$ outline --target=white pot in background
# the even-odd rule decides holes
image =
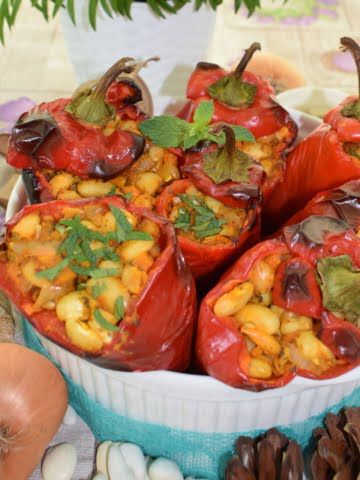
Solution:
[[[206,59],[216,13],[204,5],[198,12],[194,11],[193,2],[186,5],[176,14],[168,15],[166,19],[157,17],[145,3],[134,2],[132,6],[132,21],[119,16],[110,19],[99,7],[96,33],[90,28],[88,21],[87,0],[75,1],[77,24],[76,28],[64,11],[62,18],[62,26],[70,57],[79,81],[82,82],[99,76],[120,57],[129,56],[139,59],[145,59],[157,55],[162,60],[150,64],[140,73],[153,94],[155,114],[170,108],[174,101],[184,99],[187,79],[197,62]]]

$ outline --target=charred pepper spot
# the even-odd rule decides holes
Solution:
[[[340,218],[347,222],[352,229],[357,229],[360,224],[360,184],[357,180],[355,181],[349,182],[338,189],[332,192],[329,200],[331,204],[336,211]]]
[[[130,148],[124,152],[124,157],[127,155],[131,157],[134,160],[132,162],[120,163],[115,163],[110,161],[106,161],[102,159],[97,160],[92,163],[92,171],[89,173],[91,177],[106,179],[109,179],[118,175],[130,167],[133,162],[134,161],[141,156],[144,150],[146,141],[143,136],[128,132],[132,137],[133,141]]]
[[[283,231],[284,236],[288,244],[293,247],[298,243],[302,243],[306,245],[310,248],[323,244],[327,236],[334,235],[346,232],[350,227],[345,221],[333,217],[313,215],[300,223],[290,226],[284,228]]]
[[[299,261],[297,261],[288,264],[286,268],[283,283],[283,296],[285,300],[291,302],[297,300],[311,300],[311,295],[307,283],[307,276],[309,269],[307,265],[305,265]]]
[[[355,362],[359,361],[360,357],[360,338],[356,336],[353,332],[345,329],[335,330],[332,333],[332,340],[338,351],[340,355],[346,358],[351,362]]]
[[[196,70],[214,70],[222,68],[218,65],[213,63],[207,62],[198,62],[196,66]]]
[[[55,120],[51,115],[47,114],[38,115],[34,114],[21,117],[12,130],[11,142],[11,146],[19,152],[26,154],[30,156],[35,156],[40,147],[51,138],[60,137],[61,133]]]
[[[41,185],[40,185],[35,173],[30,169],[22,169],[22,180],[30,203],[32,204],[41,203],[40,195],[41,189]]]

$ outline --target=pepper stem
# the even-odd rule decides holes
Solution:
[[[126,64],[131,61],[134,61],[134,59],[130,57],[124,57],[119,60],[107,70],[105,74],[101,77],[92,93],[92,97],[95,98],[105,95],[107,90],[110,86],[116,79],[121,72],[126,73]],[[130,72],[132,71],[132,67],[128,67]]]
[[[360,99],[360,47],[352,38],[348,37],[342,37],[340,41],[341,45],[343,51],[346,51],[351,53],[354,59],[357,68],[358,80],[358,95],[359,99],[358,102]]]
[[[220,130],[224,132],[226,138],[225,142],[224,147],[229,158],[231,158],[234,156],[236,145],[235,133],[231,127],[227,125],[223,125]]]
[[[241,60],[235,70],[234,75],[237,79],[241,79],[242,76],[247,66],[254,54],[257,50],[261,51],[261,46],[259,42],[254,42],[245,52]]]

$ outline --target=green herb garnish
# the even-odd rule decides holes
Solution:
[[[179,214],[173,227],[186,231],[192,231],[196,238],[200,239],[218,234],[222,230],[222,226],[226,221],[217,219],[214,212],[209,208],[201,198],[195,195],[185,194],[178,195],[188,209],[182,208],[179,209]],[[192,220],[191,213],[194,215]]]
[[[253,43],[246,51],[235,71],[229,75],[222,77],[208,88],[209,95],[227,105],[238,108],[245,108],[251,105],[254,101],[257,90],[257,85],[246,82],[242,80],[242,76],[255,51],[262,49],[259,43]]]
[[[196,145],[201,141],[211,141],[223,146],[225,140],[225,136],[223,132],[219,131],[218,127],[210,124],[214,111],[213,100],[201,102],[194,113],[193,123],[190,123],[176,117],[162,115],[146,120],[141,123],[139,127],[142,133],[148,137],[155,144],[166,148],[175,147],[186,149],[190,148]],[[241,141],[254,142],[255,140],[250,131],[243,127],[229,125],[234,131],[236,140]]]
[[[128,201],[132,199],[133,195],[132,192],[129,192],[125,193],[121,193],[121,195],[120,196],[124,198],[124,199]]]
[[[72,264],[69,265],[72,271],[78,275],[91,277],[92,278],[97,279],[106,277],[111,276],[115,276],[119,274],[119,270],[116,268],[98,268],[84,267]]]
[[[116,194],[116,186],[114,185],[112,185],[110,190],[106,195],[107,197],[112,196]]]
[[[58,275],[69,263],[69,259],[65,258],[56,265],[50,268],[37,272],[36,275],[37,277],[42,278],[49,279],[47,280],[53,281]]]
[[[358,143],[346,142],[343,147],[344,150],[347,154],[352,156],[360,160],[360,143]]]
[[[106,286],[105,283],[101,282],[97,282],[99,283],[95,283],[91,288],[91,294],[93,298],[97,298],[106,290]]]
[[[94,317],[94,318],[96,321],[103,329],[113,331],[119,331],[119,327],[116,326],[107,321],[99,309],[95,309],[93,313]]]
[[[346,319],[352,323],[360,327],[360,270],[356,269],[353,264],[351,258],[347,255],[333,257],[327,257],[323,258],[317,262],[317,269],[320,276],[320,285],[323,296],[323,303],[324,307],[333,312],[343,314]]]
[[[125,312],[125,308],[124,299],[122,296],[120,296],[116,298],[114,312],[116,320],[122,320],[124,316]]]

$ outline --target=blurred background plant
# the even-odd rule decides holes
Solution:
[[[163,18],[167,14],[174,14],[181,9],[184,5],[189,3],[189,0],[88,0],[88,19],[92,28],[96,31],[96,21],[100,10],[110,17],[118,15],[131,19],[131,7],[133,2],[136,1],[147,3],[155,15]],[[56,16],[62,9],[66,9],[69,16],[74,24],[76,24],[75,4],[75,0],[28,0],[31,5],[40,12],[46,21]],[[5,36],[6,26],[11,30],[15,23],[19,9],[25,1],[21,0],[0,0],[0,41],[4,44]],[[234,0],[234,9],[236,13],[242,5],[247,8],[249,15],[253,14],[255,10],[261,8],[261,0]],[[200,9],[202,5],[208,5],[214,10],[223,3],[223,0],[194,0],[194,10],[196,11]],[[272,0],[281,4],[286,3],[288,0]]]

